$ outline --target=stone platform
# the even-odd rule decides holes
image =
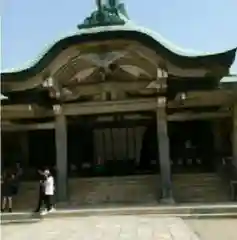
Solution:
[[[80,208],[85,205],[96,206],[103,204],[131,204],[141,205],[148,204],[157,204],[158,199],[160,199],[160,177],[157,175],[135,175],[133,176],[107,177],[81,178],[73,178],[68,180],[68,204],[76,208]],[[228,193],[228,187],[224,185],[218,175],[214,173],[194,173],[190,174],[173,174],[173,194],[176,202],[185,204],[188,203],[213,203],[220,202],[224,203],[230,200]],[[14,209],[17,210],[24,211],[36,208],[36,206],[38,195],[38,182],[22,182],[20,188],[19,194],[14,199]]]
[[[56,212],[44,216],[44,219],[66,218],[69,217],[87,217],[96,216],[135,215],[156,215],[160,217],[170,217],[195,218],[237,218],[237,204],[227,204],[210,204],[202,205],[198,204],[180,205],[175,205],[171,206],[161,205],[145,206],[147,205],[131,206],[109,206],[107,205],[90,208],[87,207],[79,209],[67,208],[57,209]],[[28,212],[17,212],[13,213],[5,213],[1,214],[2,224],[16,223],[29,222],[39,221],[43,218],[39,215]]]

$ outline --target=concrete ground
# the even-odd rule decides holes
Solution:
[[[82,217],[68,218],[46,219],[36,223],[3,225],[1,228],[2,238],[4,240],[24,240],[28,239],[41,240],[96,240],[108,240],[162,240],[197,240],[199,239],[188,227],[183,220],[179,218],[159,217],[154,215],[146,216],[138,215],[140,216],[102,216]]]
[[[236,240],[237,238],[237,219],[197,219],[195,220],[185,220],[185,221],[193,231],[197,233],[201,240]]]

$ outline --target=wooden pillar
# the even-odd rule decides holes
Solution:
[[[67,168],[68,170],[67,163],[67,127],[66,116],[63,114],[62,109],[60,105],[56,105],[54,106],[55,118],[55,132],[56,154],[56,172],[57,200],[62,202],[67,200],[68,193],[67,184]]]
[[[233,135],[232,142],[232,149],[233,153],[232,151],[233,157],[233,163],[236,167],[237,169],[237,104],[235,104],[233,108],[233,130],[232,137]]]
[[[169,204],[174,202],[173,197],[172,189],[171,174],[170,153],[169,144],[169,140],[167,126],[166,104],[166,98],[164,97],[158,97],[157,102],[156,116],[157,120],[157,136],[158,150],[160,167],[161,181],[161,202],[163,203],[167,203]]]

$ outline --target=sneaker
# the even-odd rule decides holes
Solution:
[[[44,210],[39,214],[43,216],[47,214],[48,212],[45,210]]]
[[[56,211],[56,209],[54,208],[52,208],[47,212],[51,213]]]

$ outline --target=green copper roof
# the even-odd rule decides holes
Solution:
[[[63,38],[67,38],[88,34],[94,34],[102,32],[109,32],[122,31],[126,32],[127,31],[131,31],[143,33],[151,37],[165,47],[174,53],[178,55],[189,57],[195,57],[202,56],[213,55],[216,53],[205,52],[201,52],[188,49],[183,49],[174,44],[166,39],[161,35],[158,33],[146,28],[136,25],[133,22],[129,21],[124,25],[122,26],[108,26],[96,27],[84,29],[82,29],[76,32],[69,34],[65,37]],[[7,69],[2,71],[2,73],[13,72],[18,72],[32,67],[38,63],[44,56],[58,41],[56,41],[51,44],[47,46],[45,50],[35,59],[29,62],[24,66],[22,66],[19,68]]]
[[[185,50],[177,46],[166,39],[158,33],[137,25],[128,18],[124,5],[117,0],[108,0],[106,1],[97,1],[97,8],[83,23],[78,26],[79,30],[73,32],[67,35],[47,46],[46,50],[41,53],[34,61],[28,62],[28,64],[20,68],[8,69],[1,72],[4,74],[11,73],[13,74],[18,72],[27,71],[33,68],[45,60],[44,58],[48,58],[49,52],[53,50],[57,45],[65,43],[67,41],[68,46],[71,44],[72,40],[78,40],[87,37],[94,40],[96,36],[103,34],[109,33],[112,39],[114,34],[118,39],[118,35],[124,35],[122,36],[125,40],[128,34],[130,34],[130,38],[135,38],[131,35],[137,35],[137,37],[143,35],[143,38],[148,38],[152,41],[165,48],[170,54],[176,55],[177,61],[178,63],[180,59],[179,60],[177,56],[182,58],[182,62],[185,57],[190,58],[193,62],[193,58],[201,58],[201,62],[203,62],[203,57],[210,57],[214,59],[217,55],[219,59],[224,58],[228,60],[227,67],[233,63],[236,49],[226,52],[219,54],[204,52],[200,52],[192,50]],[[63,49],[58,47],[58,49]]]

